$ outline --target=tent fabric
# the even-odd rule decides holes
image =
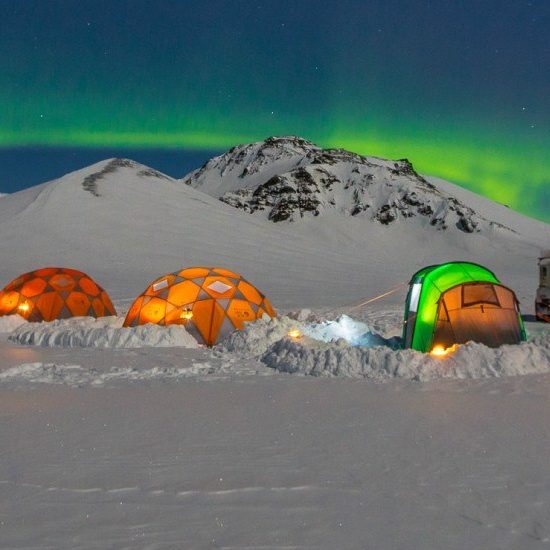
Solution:
[[[463,344],[469,341],[481,341],[489,347],[498,347],[504,344],[515,344],[521,341],[521,328],[518,319],[517,301],[513,292],[505,287],[493,284],[481,283],[466,283],[448,290],[442,294],[439,303],[438,314],[433,337],[433,346],[449,347],[455,344]]]
[[[235,330],[242,329],[246,322],[254,321],[264,316],[275,317],[276,314],[269,301],[259,290],[240,275],[226,269],[213,267],[191,267],[169,274],[153,281],[141,295],[137,297],[128,312],[123,325],[128,327],[151,323],[162,325],[181,324],[199,341],[207,345],[212,345]]]
[[[48,267],[23,274],[12,281],[0,292],[0,316],[18,314],[30,322],[50,321],[78,316],[85,316],[98,317],[116,315],[116,311],[108,295],[105,290],[84,273],[78,270],[66,268]]]
[[[495,346],[504,343],[517,343],[525,338],[525,332],[519,311],[518,302],[513,292],[501,285],[497,277],[489,270],[479,265],[467,262],[451,262],[445,264],[426,267],[419,271],[412,277],[406,304],[403,338],[405,347],[425,352],[430,351],[434,345],[461,343],[472,340]],[[449,315],[454,320],[454,334],[449,333]],[[444,341],[436,343],[435,336],[440,334]],[[445,294],[452,289],[459,290]],[[438,327],[441,332],[436,334]]]

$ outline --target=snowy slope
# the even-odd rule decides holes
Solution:
[[[410,264],[412,249],[402,255],[399,240],[405,240],[420,256],[437,260],[467,258],[495,267],[506,281],[506,272],[515,271],[530,279],[530,290],[524,294],[524,299],[531,303],[535,276],[534,249],[550,241],[550,226],[517,213],[506,207],[443,180],[421,176],[407,160],[392,161],[359,155],[340,149],[323,149],[303,139],[291,137],[269,138],[264,141],[235,147],[183,178],[183,183],[205,192],[242,211],[272,222],[298,222],[295,233],[301,233],[307,225],[318,228],[319,238],[330,227],[345,226],[351,235],[343,247],[350,247],[358,227],[362,227],[365,253],[374,249],[371,262],[395,252],[387,262],[388,269],[397,263]],[[508,281],[521,285],[517,276]],[[386,226],[387,230],[380,233],[380,226]],[[349,217],[358,221],[349,223]]]
[[[200,191],[135,162],[121,159],[110,159],[69,174],[57,180],[4,197],[0,203],[0,254],[9,260],[0,264],[0,279],[4,284],[22,272],[46,265],[72,266],[86,271],[111,292],[115,299],[131,299],[158,275],[191,265],[222,265],[238,270],[271,297],[277,307],[338,306],[372,296],[409,279],[412,273],[422,266],[448,260],[465,259],[481,262],[497,271],[504,282],[514,287],[527,304],[532,304],[536,283],[536,256],[550,236],[550,226],[520,216],[508,210],[509,217],[493,223],[492,204],[475,196],[466,206],[473,209],[480,226],[471,234],[450,223],[446,231],[429,223],[422,216],[408,217],[402,215],[387,225],[366,215],[349,216],[337,209],[327,209],[323,216],[302,218],[299,223],[271,223],[264,214],[250,215]],[[260,159],[249,156],[247,166],[261,167],[260,173],[272,170],[265,147]],[[278,163],[300,163],[299,140]],[[235,173],[235,168],[232,164],[225,173]],[[345,157],[348,168],[350,153],[341,153]],[[401,302],[404,291],[393,299]],[[203,169],[202,175],[205,179],[210,172]],[[359,170],[371,166],[357,164]],[[448,216],[457,214],[449,209]]]
[[[0,253],[11,260],[0,265],[0,277],[6,282],[20,273],[44,265],[62,265],[77,266],[94,277],[117,298],[132,298],[160,274],[189,265],[224,265],[239,270],[266,292],[274,292],[278,301],[292,304],[297,296],[302,296],[302,303],[319,299],[335,300],[323,282],[337,281],[343,270],[355,270],[358,262],[355,254],[342,253],[339,246],[329,248],[307,228],[299,234],[287,227],[277,227],[263,220],[256,220],[204,194],[132,161],[116,159],[101,162],[48,183],[19,192],[3,199],[0,205]],[[364,277],[357,273],[349,279],[346,298],[365,291]]]
[[[77,265],[99,280],[119,297],[131,297],[144,288],[150,280],[160,274],[194,264],[219,264],[241,269],[252,279],[277,267],[283,259],[287,262],[320,255],[320,250],[312,250],[311,243],[301,238],[289,243],[288,232],[274,231],[264,223],[255,221],[212,198],[133,161],[112,159],[101,162],[48,183],[19,192],[3,199],[0,208],[0,249],[4,257],[10,257],[10,262],[2,262],[0,273],[3,280],[15,277],[18,273],[42,265]],[[337,252],[332,259],[340,258]]]
[[[208,161],[200,168],[192,172],[183,178],[183,182],[214,196],[221,197],[225,192],[236,191],[244,187],[253,189],[264,183],[272,177],[311,163],[315,155],[321,153],[321,149],[310,142],[298,137],[291,136],[282,138],[272,137],[260,142],[235,146],[225,153]]]
[[[502,215],[503,207],[440,180],[433,181],[418,174],[408,159],[393,161],[372,157],[366,157],[341,149],[323,149],[303,139],[291,136],[278,138],[273,137],[261,142],[238,146],[206,163],[201,169],[191,173],[183,179],[184,183],[201,190],[241,210],[262,216],[274,222],[293,221],[335,213],[342,215],[363,218],[386,225],[401,221],[411,225],[429,226],[439,230],[459,230],[466,233],[483,232],[499,229],[517,230],[516,223],[529,231],[518,215]]]
[[[539,234],[542,238],[543,242],[550,242],[549,225],[524,215],[501,203],[493,201],[483,196],[440,178],[425,176],[425,179],[442,191],[447,193],[455,197],[460,201],[475,210],[483,213],[484,216],[497,223],[507,226],[522,235]]]

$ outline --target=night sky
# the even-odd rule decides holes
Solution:
[[[177,159],[201,160],[235,144],[277,135],[296,134],[326,146],[340,146],[365,154],[410,159],[420,171],[444,177],[550,223],[550,2],[546,0],[450,0],[416,1],[376,0],[169,1],[113,0],[106,1],[4,0],[0,1],[0,154],[5,169],[0,170],[0,191],[45,180],[49,176],[47,162],[32,162],[34,154],[48,159],[48,151],[72,151],[73,164],[56,167],[60,174],[88,162],[87,152],[124,148],[130,157],[141,161],[152,149],[172,158],[168,172],[181,178],[192,167]]]

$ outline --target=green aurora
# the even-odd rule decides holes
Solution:
[[[381,2],[370,3],[369,17],[358,8],[360,2],[331,3],[314,13],[288,2],[268,18],[256,9],[256,3],[245,1],[242,9],[255,17],[244,24],[226,2],[214,2],[217,8],[215,16],[199,2],[189,2],[183,13],[174,2],[164,2],[156,18],[148,19],[149,2],[119,2],[110,14],[108,2],[86,3],[82,12],[63,13],[63,1],[50,11],[38,2],[4,4],[0,42],[2,85],[0,92],[0,147],[53,146],[220,149],[274,135],[299,135],[325,146],[346,148],[364,154],[393,158],[409,158],[420,172],[447,179],[550,223],[550,176],[547,169],[550,111],[547,100],[549,78],[540,65],[550,56],[516,31],[506,37],[507,28],[497,27],[489,50],[488,37],[476,32],[477,47],[464,48],[464,36],[452,36],[440,45],[445,55],[430,51],[428,38],[405,31],[402,36],[393,31],[419,25],[419,14],[410,9],[389,18]],[[431,13],[430,18],[443,18],[442,26],[458,14]],[[371,23],[373,4],[380,11],[375,25]],[[539,56],[530,66],[523,56]],[[360,11],[351,19],[348,12],[352,7]],[[505,40],[517,40],[515,51]],[[136,39],[137,28],[147,39]],[[130,19],[123,8],[133,7]],[[542,23],[547,25],[550,20],[543,12]],[[476,15],[460,13],[467,21]],[[192,11],[194,26],[186,19]],[[506,17],[520,17],[509,10]],[[331,40],[321,40],[330,31]]]

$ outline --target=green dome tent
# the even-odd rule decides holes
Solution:
[[[415,349],[422,352],[428,352],[437,347],[447,348],[453,345],[474,341],[482,343],[490,347],[498,347],[504,344],[516,344],[526,339],[525,329],[520,314],[518,301],[513,291],[502,285],[496,276],[489,270],[479,265],[467,262],[451,262],[440,265],[430,266],[419,271],[412,277],[406,302],[403,336],[404,347]]]

